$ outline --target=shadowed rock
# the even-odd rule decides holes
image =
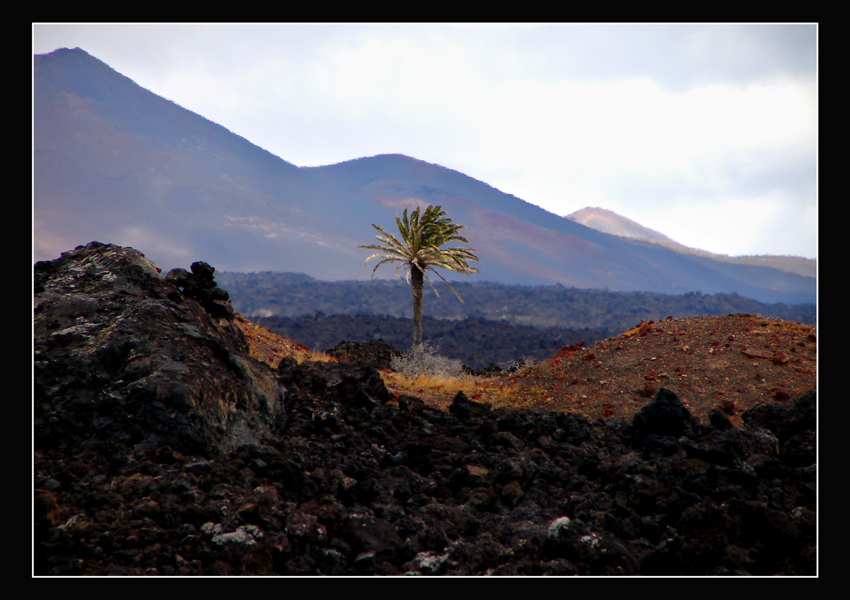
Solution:
[[[232,320],[209,311],[193,289],[214,290],[213,269],[200,263],[162,278],[157,267],[135,250],[93,243],[34,267],[34,572],[38,575],[617,575],[815,575],[817,560],[815,392],[746,412],[741,430],[716,415],[700,426],[673,391],[664,389],[629,422],[477,403],[458,391],[447,411],[436,410],[413,396],[392,396],[374,366],[364,361],[329,363],[283,359],[276,370],[249,357],[247,341]]]

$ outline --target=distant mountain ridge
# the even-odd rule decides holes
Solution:
[[[624,237],[664,244],[674,245],[678,243],[667,236],[656,231],[643,226],[634,221],[607,209],[596,207],[585,207],[566,216],[566,218],[603,232]]]
[[[570,220],[609,234],[655,243],[683,253],[699,255],[727,262],[757,266],[766,266],[808,277],[817,277],[817,260],[794,256],[751,255],[747,256],[730,256],[693,248],[684,245],[659,232],[643,226],[634,221],[607,209],[596,207],[585,207],[566,216]]]
[[[370,269],[363,265],[367,252],[356,247],[375,240],[371,223],[392,227],[394,217],[405,208],[440,203],[455,222],[466,225],[464,233],[481,257],[479,280],[526,285],[559,284],[569,287],[682,294],[686,292],[735,293],[764,302],[815,303],[816,279],[771,268],[738,264],[605,233],[549,212],[456,171],[399,154],[360,158],[334,165],[299,168],[218,125],[144,89],[81,49],[63,49],[34,57],[33,126],[33,235],[35,260],[55,258],[61,252],[93,240],[136,247],[165,269],[203,259],[221,271],[247,272],[272,271],[302,272],[323,280],[369,279]],[[390,268],[378,277],[395,277]]]

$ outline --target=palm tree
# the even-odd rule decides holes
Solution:
[[[471,260],[479,261],[475,250],[457,246],[442,248],[445,244],[455,241],[467,243],[466,239],[457,233],[465,227],[454,223],[445,214],[440,205],[428,205],[422,214],[418,206],[409,216],[406,208],[401,218],[395,216],[400,239],[376,225],[371,224],[380,234],[375,237],[381,243],[358,246],[379,251],[367,257],[366,263],[375,258],[382,259],[373,267],[372,278],[380,265],[389,262],[398,262],[397,271],[406,266],[408,270],[407,280],[412,290],[414,319],[414,350],[422,348],[422,331],[423,281],[427,280],[435,294],[439,295],[427,275],[428,270],[434,271],[452,290],[462,303],[462,299],[454,287],[434,268],[438,267],[467,274],[479,272],[467,263]]]

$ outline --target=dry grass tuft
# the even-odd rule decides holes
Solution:
[[[300,363],[306,361],[337,362],[337,359],[323,352],[314,351],[303,345],[299,344],[270,331],[265,328],[250,321],[238,313],[235,320],[236,325],[242,330],[248,340],[251,356],[276,368],[283,357],[293,358]]]
[[[519,388],[515,381],[515,375],[479,376],[467,374],[456,376],[421,374],[409,378],[400,372],[382,369],[381,374],[388,389],[396,395],[410,395],[420,398],[430,406],[446,410],[455,396],[461,390],[470,400],[489,404],[494,408],[501,406],[520,406]]]
[[[407,369],[380,371],[387,387],[393,394],[419,397],[430,406],[446,410],[459,390],[472,400],[489,404],[494,408],[505,406],[580,413],[590,419],[616,417],[627,421],[663,386],[675,391],[693,414],[706,423],[709,410],[716,407],[726,411],[736,426],[742,426],[740,413],[756,404],[787,399],[817,387],[817,333],[813,326],[750,315],[730,315],[721,317],[668,318],[658,322],[643,322],[622,334],[586,347],[582,343],[564,347],[551,358],[535,364],[522,363],[514,373],[477,377],[463,372],[448,359],[433,355],[408,358]],[[248,338],[253,356],[275,367],[285,355],[300,361],[335,361],[331,356],[315,352],[251,323],[240,316],[236,320]]]

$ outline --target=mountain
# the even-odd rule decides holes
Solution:
[[[768,255],[734,256],[723,255],[689,247],[673,240],[664,234],[643,226],[636,222],[607,209],[595,207],[586,207],[566,216],[568,219],[606,233],[659,244],[679,252],[707,257],[717,260],[739,264],[747,264],[757,266],[766,266],[809,277],[816,277],[817,269],[817,260],[794,256],[774,256]]]
[[[586,207],[566,216],[566,218],[599,231],[619,236],[673,246],[677,244],[674,240],[658,232],[643,226],[636,222],[620,215],[610,210],[596,207]]]
[[[714,293],[732,292],[764,302],[813,303],[816,299],[816,279],[765,267],[731,263],[602,232],[554,214],[451,169],[401,155],[378,155],[321,167],[299,168],[224,128],[141,87],[81,49],[63,49],[34,57],[33,118],[33,259],[53,259],[65,250],[94,240],[136,247],[165,269],[204,259],[222,272],[280,271],[299,272],[324,280],[368,279],[372,270],[363,264],[368,251],[356,247],[375,240],[371,222],[392,228],[394,217],[405,208],[440,203],[455,222],[466,225],[464,233],[482,259],[478,279],[513,284],[559,284],[569,287],[680,294],[691,291]],[[395,277],[389,267],[379,277]]]

